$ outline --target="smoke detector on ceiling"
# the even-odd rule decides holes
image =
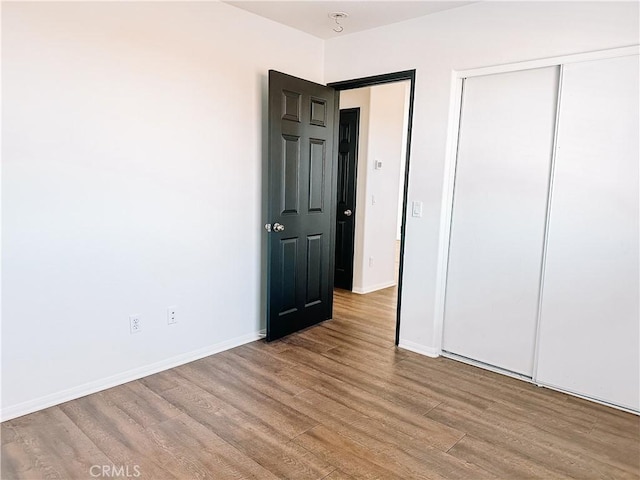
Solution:
[[[344,29],[344,27],[339,22],[343,20],[349,16],[348,13],[344,12],[333,12],[328,15],[328,16],[335,21],[336,26],[332,30],[337,33],[341,33]]]

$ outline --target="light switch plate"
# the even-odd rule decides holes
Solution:
[[[413,201],[412,204],[412,216],[415,217],[422,217],[422,211],[423,203],[419,201]]]

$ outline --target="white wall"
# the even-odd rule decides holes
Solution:
[[[397,269],[395,263],[396,241],[396,227],[398,220],[398,202],[403,161],[403,139],[406,143],[406,94],[408,82],[400,82],[341,92],[340,108],[361,107],[358,162],[357,196],[353,291],[357,293],[367,293],[396,284]],[[383,168],[375,170],[375,159],[383,162]],[[371,200],[375,196],[375,205]]]
[[[318,39],[221,3],[78,2],[74,3],[4,3],[2,23],[3,118],[2,373],[2,417],[8,418],[256,338],[260,325],[261,158],[264,148],[267,72],[269,67],[320,82],[323,77],[323,43]],[[142,314],[143,331],[131,336],[128,315]],[[165,308],[178,305],[179,324],[168,327]]]
[[[423,218],[410,217],[407,224],[401,323],[401,344],[427,354],[437,354],[438,342],[434,319],[438,297],[438,274],[444,170],[450,102],[452,71],[637,44],[640,34],[638,22],[639,12],[638,3],[588,2],[480,2],[471,5],[327,41],[325,45],[325,80],[329,82],[416,68],[416,83],[410,168],[409,201],[419,200],[424,202]]]
[[[364,227],[364,257],[366,261],[361,292],[365,293],[395,285],[397,273],[395,261],[396,257],[396,229],[398,213],[399,183],[401,173],[405,117],[405,102],[407,82],[399,82],[371,87],[369,139],[367,169],[367,199],[368,205]],[[382,168],[378,170],[374,169],[375,160],[382,161]],[[369,264],[369,259],[373,259],[373,265]],[[375,196],[375,204],[371,203]]]

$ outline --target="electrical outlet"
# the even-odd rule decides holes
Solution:
[[[130,333],[132,334],[140,332],[142,327],[141,320],[141,316],[136,314],[137,315],[131,315],[129,316],[130,324]]]
[[[177,307],[175,306],[169,306],[171,307],[167,307],[167,322],[169,325],[176,324],[177,322]]]

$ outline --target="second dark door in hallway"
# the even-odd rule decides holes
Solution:
[[[353,265],[356,207],[356,179],[360,108],[341,109],[339,122],[338,169],[336,227],[335,268],[335,287],[344,289],[351,290],[353,285]]]

